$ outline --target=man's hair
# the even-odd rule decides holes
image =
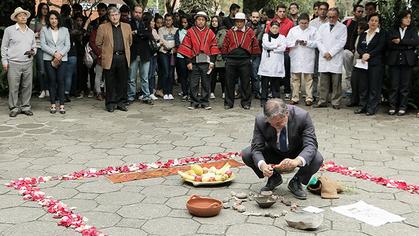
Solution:
[[[174,15],[170,13],[168,13],[164,15],[164,17],[165,21],[168,17],[171,17],[173,20],[174,16]]]
[[[310,18],[308,14],[306,13],[302,13],[298,18],[298,22],[301,20],[305,20],[310,21]]]
[[[320,2],[318,7],[321,8],[319,7],[323,5],[324,7],[325,5],[328,10],[329,8],[329,4],[326,2]]]
[[[110,15],[111,13],[115,13],[116,12],[120,14],[120,10],[116,7],[112,7],[114,6],[110,7],[107,9],[107,14]]]
[[[234,3],[232,5],[231,3],[229,10],[230,12],[233,11],[237,10],[241,8],[238,4]]]
[[[107,9],[107,5],[105,3],[99,2],[101,3],[97,4],[96,8],[99,9]]]
[[[355,6],[354,4],[353,11],[354,12],[356,12],[357,8],[364,8],[364,6],[360,4],[356,4]]]
[[[295,2],[291,2],[293,3],[290,3],[289,8],[292,6],[296,6],[297,9],[299,9],[299,5]]]
[[[283,8],[283,9],[287,9],[286,5],[283,3],[279,3],[276,8],[276,11],[278,11],[278,9]]]
[[[277,116],[283,117],[288,113],[288,109],[287,104],[281,99],[275,98],[267,101],[263,109],[263,112],[266,118],[271,118]]]
[[[332,11],[336,12],[336,13],[339,18],[340,14],[339,9],[336,7],[332,7],[334,8],[331,8],[327,11]]]
[[[119,12],[128,13],[131,11],[131,10],[128,5],[125,5],[125,4],[121,6],[119,10],[121,11]]]
[[[272,9],[267,9],[269,10],[265,10],[267,11],[265,12],[267,17],[270,18],[274,18],[275,16],[275,11]]]
[[[140,4],[135,4],[132,9],[133,12],[136,10],[134,9],[138,7],[142,9],[142,12],[144,12],[144,7]]]
[[[83,9],[83,7],[78,3],[76,3],[72,5],[73,12],[74,10],[78,10],[82,11]]]
[[[320,1],[316,1],[313,5],[313,9],[317,7],[319,7],[321,2]]]
[[[372,6],[376,9],[377,8],[377,4],[374,2],[369,2],[365,4],[365,7]]]

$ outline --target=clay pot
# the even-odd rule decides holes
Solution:
[[[223,205],[221,201],[213,198],[203,197],[196,195],[192,195],[187,202],[186,206],[190,214],[195,216],[202,217],[210,217],[218,215]]]
[[[255,197],[254,199],[261,209],[262,208],[268,208],[272,206],[272,205],[276,203],[276,199],[270,196],[258,196],[260,197]]]

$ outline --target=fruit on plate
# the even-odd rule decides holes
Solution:
[[[196,164],[192,165],[190,170],[183,172],[178,170],[178,174],[185,180],[199,182],[222,182],[230,178],[232,178],[231,177],[233,173],[230,168],[231,167],[227,162],[222,168],[218,169],[217,168],[213,166],[209,168],[205,167],[201,167],[201,166]]]

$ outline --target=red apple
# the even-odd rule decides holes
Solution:
[[[233,172],[230,170],[228,170],[224,173],[227,174],[230,178]]]
[[[198,182],[202,182],[202,176],[195,176],[194,179],[194,181]]]

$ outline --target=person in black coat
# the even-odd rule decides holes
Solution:
[[[148,16],[149,13],[143,15],[143,9],[140,5],[136,5],[133,10],[132,15],[132,19],[130,23],[133,34],[133,42],[131,48],[131,59],[130,72],[128,86],[128,102],[131,103],[135,100],[136,92],[138,90],[137,85],[140,83],[137,83],[137,70],[139,69],[140,73],[141,85],[141,91],[140,89],[142,95],[141,99],[144,103],[154,105],[150,95],[148,76],[150,67],[150,60],[152,56],[152,53],[149,41],[153,38],[151,29],[149,23],[153,17]],[[148,21],[148,24],[143,22]]]
[[[417,30],[413,28],[411,24],[412,20],[410,11],[404,9],[399,16],[395,26],[391,31],[389,35],[390,39],[388,40],[389,46],[388,45],[389,53],[387,59],[387,63],[389,67],[391,79],[391,86],[389,99],[390,105],[389,115],[397,115],[402,116],[406,114],[408,100],[409,90],[411,84],[412,70],[417,61],[417,56],[414,51],[419,44],[419,38]]]
[[[355,114],[360,114],[364,113],[368,116],[374,115],[377,111],[381,99],[382,79],[384,67],[383,61],[386,42],[386,34],[383,30],[379,28],[380,22],[379,14],[375,13],[370,16],[368,22],[369,29],[360,35],[358,43],[357,52],[358,52],[363,63],[368,63],[368,69],[361,69],[358,75],[359,76],[360,106],[355,112]]]

